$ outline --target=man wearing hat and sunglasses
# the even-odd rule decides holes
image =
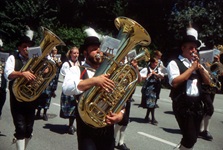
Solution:
[[[181,140],[179,150],[188,150],[193,149],[194,144],[196,143],[200,128],[201,121],[203,116],[203,108],[201,100],[202,100],[201,95],[201,84],[209,84],[210,82],[209,74],[199,62],[198,54],[197,53],[197,49],[200,45],[200,43],[194,36],[190,35],[186,35],[183,39],[180,47],[181,49],[181,53],[178,58],[173,60],[168,63],[167,69],[169,81],[171,88],[170,96],[172,100],[172,106],[174,114],[180,128],[182,135],[183,136]]]
[[[102,57],[103,53],[100,50],[99,45],[100,47],[100,42],[98,38],[93,36],[90,36],[85,39],[84,43],[81,47],[81,51],[82,51],[85,57],[85,63],[82,65],[86,68],[81,70],[79,66],[75,66],[71,67],[70,71],[68,71],[65,77],[63,84],[63,91],[65,95],[79,95],[90,88],[94,86],[98,86],[105,90],[109,92],[113,90],[115,85],[113,81],[109,79],[109,74],[103,74],[98,76],[94,76],[95,72],[100,65],[102,61]],[[115,143],[114,134],[114,124],[122,120],[123,116],[123,111],[117,114],[116,113],[112,113],[106,116],[106,122],[108,126],[100,128],[95,128],[85,124],[80,117],[78,111],[76,113],[77,128],[78,146],[78,150],[114,150]]]
[[[27,63],[28,59],[28,55],[27,48],[33,46],[34,46],[35,42],[31,41],[29,37],[25,36],[21,37],[19,41],[16,45],[17,49],[18,47],[18,51],[14,54],[9,56],[6,62],[5,68],[4,72],[5,78],[9,80],[10,102],[11,112],[13,120],[13,122],[15,126],[15,132],[13,142],[16,143],[17,150],[25,150],[28,143],[32,135],[33,128],[35,115],[35,110],[36,106],[35,102],[19,102],[16,98],[12,90],[12,87],[14,82],[16,78],[23,77],[30,81],[34,80],[36,76],[29,71],[27,71],[21,72],[20,69]]]

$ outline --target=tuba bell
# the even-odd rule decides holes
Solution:
[[[45,89],[56,74],[56,65],[51,61],[46,59],[45,57],[50,53],[53,48],[54,47],[58,45],[64,45],[65,47],[65,43],[57,36],[52,32],[46,28],[42,26],[44,37],[41,42],[40,47],[42,51],[42,55],[40,57],[30,58],[26,64],[21,70],[22,71],[29,71],[34,74],[37,78],[33,81],[29,81],[25,79],[27,78],[22,77],[18,78],[14,81],[12,89],[15,96],[18,101],[23,102],[31,102],[37,99],[40,95]],[[49,71],[45,72],[46,68]]]
[[[96,128],[99,128],[107,126],[105,119],[107,115],[111,112],[116,113],[120,112],[124,105],[127,100],[133,92],[136,86],[137,80],[138,80],[138,76],[134,68],[130,64],[121,65],[121,61],[123,60],[130,50],[132,50],[136,45],[147,46],[151,43],[151,39],[149,35],[145,29],[139,24],[133,20],[125,17],[119,17],[115,19],[115,25],[119,32],[118,36],[121,41],[117,51],[117,53],[114,57],[108,58],[104,58],[103,62],[97,70],[94,76],[97,76],[103,74],[110,74],[110,79],[113,80],[116,86],[110,94],[100,87],[95,86],[84,92],[80,97],[78,105],[78,110],[81,118],[86,124]]]

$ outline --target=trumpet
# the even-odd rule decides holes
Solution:
[[[199,61],[199,56],[197,54],[193,53],[191,53],[192,58],[193,56],[192,60],[195,61]]]

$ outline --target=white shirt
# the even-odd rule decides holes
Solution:
[[[5,65],[4,74],[5,78],[8,80],[9,80],[8,77],[15,69],[15,59],[14,55],[10,55],[6,61]],[[27,62],[27,60],[26,62],[23,58],[22,61],[24,66]],[[22,59],[22,57],[19,53],[19,57],[21,57]]]
[[[78,95],[84,92],[82,91],[80,91],[77,87],[77,86],[81,80],[80,77],[81,72],[80,71],[80,67],[78,66],[75,66],[71,67],[67,72],[66,70],[66,75],[64,79],[64,81],[62,85],[62,89],[64,94],[67,95]],[[87,73],[89,78],[92,78],[94,76],[95,72],[96,71],[87,69]],[[85,63],[86,64],[82,65],[90,68],[90,66],[89,65]]]
[[[180,75],[180,71],[178,65],[177,67],[177,63],[173,60],[171,61],[170,61],[167,67],[167,72],[169,80],[169,83],[172,87],[172,83],[173,79],[174,79]],[[199,96],[199,94],[197,82],[198,82],[197,79],[192,79],[194,80],[188,79],[187,81],[186,90],[186,94],[189,96],[195,96],[195,97]],[[192,61],[191,63],[187,58],[182,57],[184,56],[179,55],[179,57],[178,57],[180,61],[182,61],[184,65],[188,68],[192,65]],[[196,72],[193,72],[193,74],[196,74]]]
[[[80,65],[78,61],[75,62],[75,64],[71,60],[69,60],[69,63],[67,61],[63,63],[63,64],[60,70],[60,74],[64,76],[66,75],[66,73],[70,69],[70,67],[72,67],[72,66],[79,66]],[[69,63],[71,63],[69,64]],[[71,66],[70,65],[71,64]]]
[[[144,68],[140,71],[140,75],[142,78],[146,78],[148,74],[148,70],[146,66],[145,68]],[[164,74],[162,73],[160,68],[158,68],[158,72],[156,72],[162,76],[164,76]],[[152,70],[149,66],[150,72],[152,72]]]

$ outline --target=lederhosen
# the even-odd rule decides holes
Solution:
[[[201,87],[201,76],[198,71],[197,74],[192,74],[189,79],[197,79],[198,81],[197,86],[198,84],[198,89],[200,93],[200,96],[196,97],[187,96],[186,93],[186,87],[187,81],[184,82],[176,88],[171,87],[171,91],[170,96],[173,102],[172,105],[174,114],[182,133],[183,137],[181,140],[181,144],[185,147],[188,148],[192,148],[196,142],[200,130],[200,126],[202,118],[203,112],[202,98]],[[187,70],[188,69],[179,59],[175,59],[175,61],[179,67],[180,73],[181,74]]]
[[[97,128],[91,127],[83,122],[79,115],[78,110],[77,108],[76,110],[76,121],[77,129],[78,145],[78,149],[81,150],[114,150],[115,143],[114,134],[114,126],[112,125],[101,128]],[[88,77],[86,69],[84,69],[81,67],[80,66],[81,74],[81,79],[87,79]]]
[[[37,104],[35,101],[31,102],[21,102],[17,101],[14,95],[12,90],[12,86],[15,80],[15,79],[9,82],[10,99],[11,115],[12,113],[13,122],[15,126],[15,132],[14,136],[18,139],[30,138],[33,131],[33,128],[35,116],[35,109]],[[23,66],[23,64],[21,58],[20,58],[18,53],[17,53],[14,55],[15,59],[15,71],[20,71],[20,70]]]

